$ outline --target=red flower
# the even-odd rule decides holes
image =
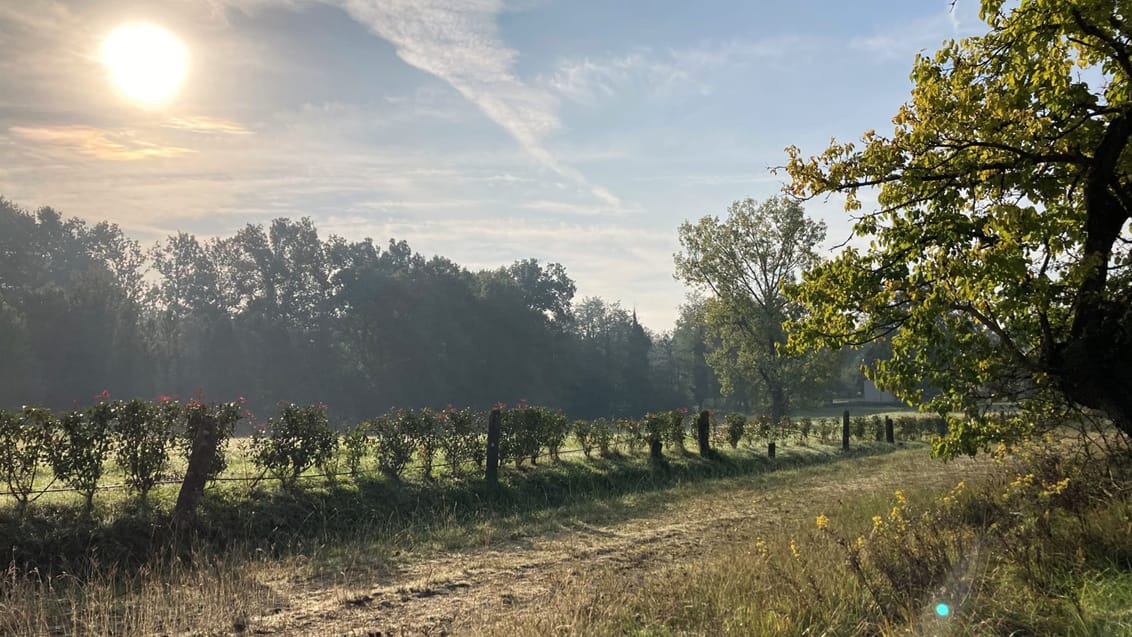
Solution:
[[[96,399],[101,400],[110,400],[110,395],[108,390],[104,390],[99,394],[93,397]]]
[[[524,409],[528,407],[528,402],[524,399],[520,399],[518,402],[517,407],[520,409]]]
[[[682,407],[678,410],[681,414],[685,414],[685,416],[688,412],[689,411],[687,407]]]
[[[507,408],[507,404],[502,402],[498,402],[494,404],[493,409],[503,410]]]
[[[320,402],[316,404],[316,408],[321,411],[325,411],[327,409],[327,405],[324,403]]]
[[[169,395],[164,395],[160,396],[159,401],[163,403],[168,402],[172,399]]]

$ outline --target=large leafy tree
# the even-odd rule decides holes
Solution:
[[[108,388],[116,392],[131,393],[147,390],[146,347],[138,320],[142,255],[139,245],[126,237],[117,226],[101,223],[91,226],[78,219],[66,219],[51,207],[29,212],[0,197],[0,332],[0,404],[13,405],[36,403],[68,404]]]
[[[1022,0],[1008,9],[1002,0],[983,0],[981,16],[990,27],[986,35],[944,44],[936,54],[915,59],[911,99],[897,113],[891,135],[867,132],[859,145],[834,142],[822,155],[805,158],[797,148],[789,148],[790,192],[803,198],[841,191],[855,217],[855,235],[873,238],[869,249],[847,250],[838,258],[812,269],[796,296],[813,310],[798,325],[801,342],[839,344],[892,335],[893,358],[874,370],[877,382],[914,399],[924,384],[943,390],[932,400],[939,409],[964,409],[976,415],[988,397],[1093,408],[1104,412],[1123,432],[1132,433],[1132,265],[1128,224],[1132,207],[1132,98],[1132,4],[1125,0]],[[878,188],[878,208],[865,213],[858,192]]]
[[[825,236],[825,224],[807,218],[800,203],[787,199],[770,199],[761,203],[746,198],[729,206],[726,219],[708,215],[695,224],[686,222],[678,229],[682,252],[675,255],[677,278],[709,294],[699,312],[709,337],[716,342],[707,359],[719,375],[726,393],[758,386],[775,423],[789,412],[792,399],[800,398],[805,389],[819,385],[812,377],[824,355],[794,356],[781,350],[787,338],[782,323],[795,315],[797,307],[784,296],[784,287],[793,282],[801,271],[819,262],[815,249]]]

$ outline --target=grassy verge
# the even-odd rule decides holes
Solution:
[[[1065,446],[1034,444],[993,472],[948,487],[902,484],[882,493],[837,501],[756,537],[712,543],[701,560],[683,562],[642,574],[601,571],[563,578],[550,586],[552,593],[532,610],[469,625],[469,633],[489,635],[601,634],[648,635],[909,635],[1132,635],[1132,506],[1125,460],[1112,464],[1073,461]]]
[[[603,512],[602,503],[629,494],[657,493],[681,484],[829,462],[891,451],[894,447],[880,443],[858,444],[847,454],[832,446],[789,445],[772,460],[751,449],[727,450],[711,461],[692,454],[671,454],[658,464],[639,454],[619,455],[613,459],[564,457],[562,462],[524,469],[504,468],[499,487],[492,489],[480,480],[395,481],[363,474],[350,481],[305,480],[302,489],[288,492],[264,483],[249,491],[245,483],[223,483],[208,492],[200,510],[200,533],[175,551],[168,518],[175,490],[154,492],[149,508],[141,508],[126,498],[101,498],[93,516],[84,516],[76,501],[39,503],[22,519],[10,509],[0,512],[0,545],[7,548],[8,561],[19,568],[82,573],[94,555],[100,564],[134,568],[160,558],[183,558],[186,551],[221,553],[236,550],[267,553],[278,556],[333,544],[379,541],[373,553],[374,564],[381,564],[382,556],[438,542],[449,549],[461,538],[487,536],[506,526],[508,533],[536,532],[543,511],[574,505]],[[665,500],[642,497],[634,513]]]
[[[363,478],[354,483],[321,484],[300,492],[230,490],[211,494],[201,515],[205,530],[195,542],[171,553],[164,509],[115,512],[113,525],[82,518],[74,507],[37,507],[35,515],[21,522],[8,519],[2,529],[12,543],[12,555],[29,555],[44,560],[41,570],[13,560],[0,589],[0,634],[121,634],[187,630],[202,634],[238,632],[247,615],[268,613],[280,601],[275,591],[262,583],[275,577],[303,577],[333,585],[341,578],[386,573],[395,563],[441,551],[497,544],[582,524],[602,524],[651,515],[687,502],[740,488],[778,489],[803,474],[821,479],[884,461],[898,447],[868,442],[845,454],[833,447],[791,445],[772,460],[750,450],[727,450],[713,461],[682,453],[657,464],[640,455],[587,461],[577,457],[534,469],[505,469],[499,490],[490,490],[479,481],[396,482]],[[919,458],[927,452],[925,443],[911,445]]]

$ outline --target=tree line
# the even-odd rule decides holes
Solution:
[[[716,373],[709,361],[723,345],[705,321],[706,301],[691,299],[672,328],[659,334],[641,325],[633,311],[601,298],[575,299],[575,283],[560,264],[528,259],[474,273],[443,256],[425,257],[403,241],[348,240],[337,236],[322,237],[310,219],[276,219],[266,225],[248,225],[229,236],[202,239],[187,233],[173,234],[147,248],[110,222],[88,223],[46,207],[32,212],[0,198],[0,407],[15,408],[28,404],[59,408],[86,403],[105,390],[116,398],[202,395],[213,401],[244,398],[253,409],[269,410],[278,402],[327,403],[340,419],[366,418],[393,408],[465,406],[524,400],[561,407],[574,418],[635,417],[646,412],[688,406],[712,406],[752,410],[760,405],[757,388],[720,393],[731,378]]]

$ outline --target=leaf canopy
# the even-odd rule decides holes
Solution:
[[[793,296],[811,310],[794,325],[793,346],[856,343],[891,336],[894,356],[872,372],[878,384],[914,401],[926,383],[941,390],[930,402],[931,408],[978,413],[988,399],[1089,407],[1106,413],[1125,433],[1132,433],[1132,257],[1128,224],[1132,207],[1132,156],[1128,149],[1132,128],[1132,29],[1127,21],[1132,5],[1128,0],[1022,0],[1008,8],[1002,0],[984,0],[981,15],[990,28],[985,35],[946,43],[933,55],[917,55],[911,75],[914,85],[910,100],[895,114],[892,133],[865,132],[859,143],[833,141],[822,154],[807,158],[797,147],[788,148],[789,192],[803,199],[837,191],[846,195],[846,210],[854,216],[854,235],[871,241],[809,271]],[[865,212],[861,195],[876,192],[877,208]]]

